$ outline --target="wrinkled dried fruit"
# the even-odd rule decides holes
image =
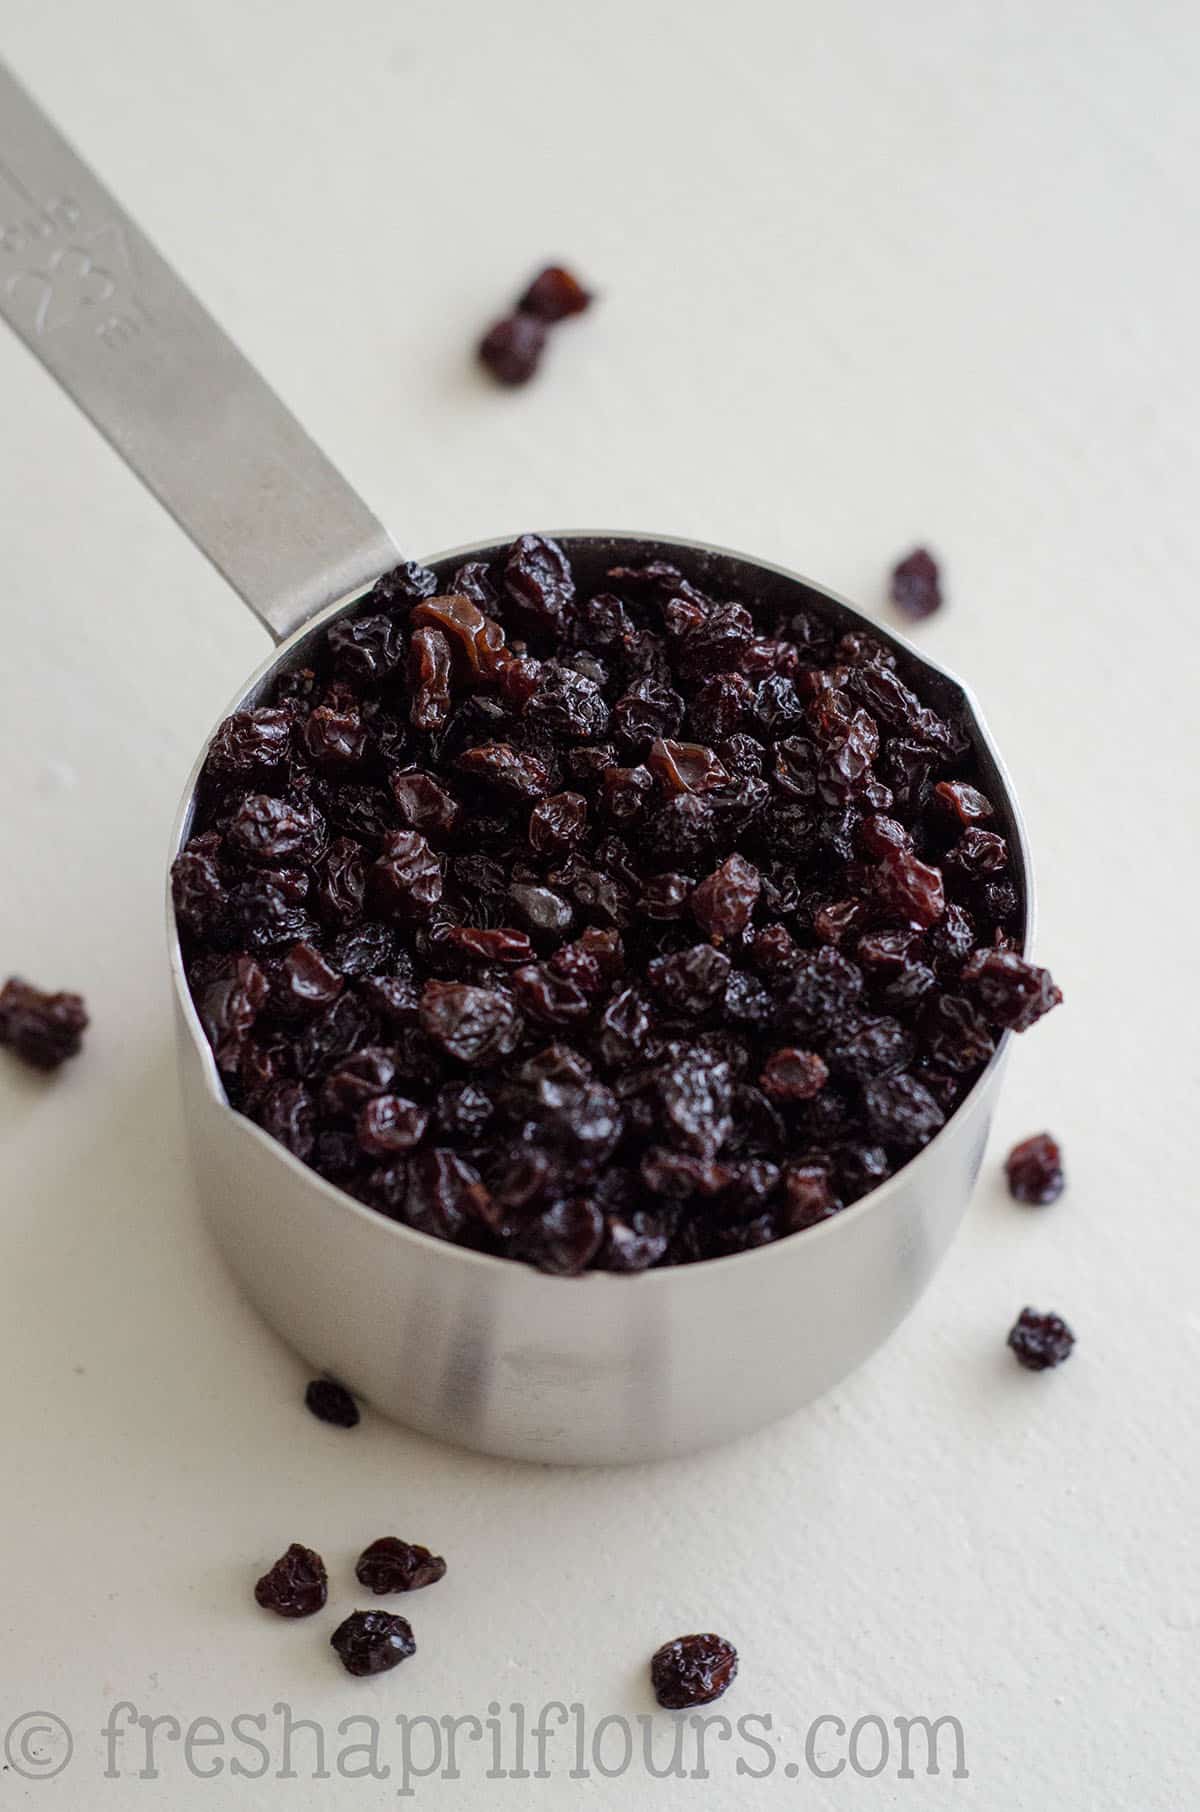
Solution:
[[[939,569],[932,555],[923,548],[917,548],[894,566],[891,578],[890,593],[893,604],[907,617],[917,620],[934,613],[942,604]]]
[[[1024,1031],[1063,1000],[1062,994],[1047,970],[1029,962],[1014,951],[993,948],[976,950],[962,969],[962,982],[971,988],[989,1021],[1017,1032]]]
[[[933,790],[933,798],[964,827],[969,827],[991,818],[994,814],[992,806],[984,794],[966,782],[950,781],[938,783]]]
[[[738,1671],[738,1655],[733,1645],[718,1635],[707,1633],[684,1636],[665,1644],[653,1654],[650,1667],[652,1685],[658,1704],[667,1709],[682,1710],[712,1702],[722,1696],[732,1683]]]
[[[811,1099],[819,1093],[828,1080],[828,1068],[820,1056],[813,1052],[784,1047],[771,1053],[760,1076],[760,1086],[767,1095],[778,1101],[803,1101]]]
[[[691,911],[701,929],[716,944],[727,942],[746,930],[753,914],[762,887],[758,870],[739,854],[734,853],[702,881],[691,896]]]
[[[823,1159],[787,1166],[783,1179],[785,1204],[783,1212],[788,1231],[801,1231],[831,1217],[842,1209],[843,1203],[833,1194],[828,1166]]]
[[[327,1575],[324,1563],[316,1552],[294,1542],[255,1585],[255,1599],[260,1606],[286,1618],[299,1618],[312,1615],[323,1608],[327,1599]]]
[[[1057,1366],[1069,1356],[1075,1343],[1075,1336],[1067,1324],[1055,1313],[1041,1313],[1027,1306],[1022,1311],[1009,1333],[1007,1343],[1022,1366],[1033,1371],[1040,1371]]]
[[[915,1150],[926,1143],[944,1122],[944,1113],[928,1090],[911,1075],[900,1073],[869,1082],[863,1091],[868,1123],[875,1134],[885,1143]]]
[[[403,1617],[379,1611],[355,1611],[340,1624],[329,1639],[347,1672],[356,1677],[375,1675],[391,1670],[417,1651],[410,1624]]]
[[[1006,1160],[1006,1172],[1009,1191],[1015,1200],[1030,1205],[1047,1205],[1055,1201],[1063,1192],[1065,1181],[1060,1148],[1050,1134],[1044,1133],[1026,1139],[1013,1147]]]
[[[647,757],[648,766],[657,777],[668,794],[686,793],[704,794],[729,783],[729,772],[711,748],[699,744],[678,742],[659,738],[652,742]]]
[[[419,770],[400,770],[392,774],[390,784],[398,818],[403,826],[439,843],[443,843],[452,837],[460,822],[461,808],[454,796],[432,776]]]
[[[548,792],[550,781],[545,765],[535,756],[519,751],[505,743],[489,743],[468,749],[458,759],[457,766],[460,773],[519,800],[537,800]]]
[[[523,1021],[511,995],[500,991],[462,984],[430,981],[421,996],[420,1023],[427,1036],[448,1056],[472,1068],[494,1064],[517,1049]]]
[[[384,836],[382,852],[371,869],[371,881],[375,900],[383,912],[411,920],[425,918],[442,898],[443,880],[440,865],[423,835],[414,831],[389,832]]]
[[[10,977],[0,992],[0,1043],[32,1067],[49,1072],[80,1051],[84,1031],[89,1023],[82,996],[69,992],[45,993],[16,977]],[[219,1037],[224,1041],[233,1036],[232,1053],[240,1048],[240,1035],[236,1030],[231,1034],[223,1030],[219,1022],[205,1021],[207,1031],[209,1023],[216,1023]],[[254,1014],[247,996],[243,993],[240,997],[251,1024]]]
[[[357,1120],[356,1135],[360,1148],[372,1157],[386,1160],[413,1150],[420,1143],[427,1127],[429,1115],[426,1108],[404,1097],[393,1094],[381,1094],[368,1101],[361,1110]]]
[[[224,1072],[236,1069],[246,1039],[269,995],[267,978],[258,963],[245,956],[220,959],[206,974],[196,997],[196,1007],[218,1065]],[[0,999],[0,1007],[14,983],[9,983]],[[7,1022],[0,1020],[0,1029]]]
[[[527,383],[537,370],[545,346],[546,327],[544,322],[532,314],[519,311],[497,321],[486,333],[479,347],[480,359],[492,375],[503,384],[515,386]]]
[[[533,809],[529,823],[529,842],[535,854],[557,856],[565,853],[583,839],[587,826],[587,801],[580,793],[562,792],[542,799]]]
[[[355,1573],[358,1582],[377,1595],[406,1592],[422,1588],[442,1579],[447,1571],[445,1559],[431,1553],[428,1548],[393,1537],[383,1537],[370,1544],[356,1562]]]
[[[587,309],[592,299],[591,295],[568,270],[561,266],[548,266],[535,277],[521,297],[518,308],[551,324]]]
[[[408,670],[411,722],[416,729],[423,731],[437,730],[445,723],[450,711],[451,699],[451,655],[450,642],[442,631],[433,627],[423,627],[414,632],[410,645]]]
[[[875,896],[884,912],[924,928],[934,925],[943,914],[945,905],[943,878],[940,871],[923,863],[909,850],[892,847],[881,859],[874,875]]]
[[[353,1397],[343,1386],[331,1379],[315,1379],[307,1386],[305,1396],[306,1407],[317,1419],[335,1426],[347,1429],[359,1425],[360,1413]]]

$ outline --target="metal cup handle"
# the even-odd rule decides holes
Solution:
[[[392,538],[164,259],[6,69],[0,63],[0,313],[278,641],[284,639],[325,605],[367,583],[401,559]]]

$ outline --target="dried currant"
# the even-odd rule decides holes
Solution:
[[[420,1002],[420,1024],[425,1033],[446,1055],[469,1067],[491,1066],[513,1053],[521,1037],[522,1019],[512,995],[499,990],[431,980],[426,986]],[[512,981],[517,985],[518,970]]]
[[[403,1617],[380,1611],[355,1611],[341,1623],[329,1640],[347,1672],[356,1677],[376,1675],[391,1670],[417,1651],[410,1624]]]
[[[652,1685],[658,1705],[668,1709],[682,1710],[710,1703],[721,1697],[733,1682],[738,1670],[738,1654],[733,1645],[718,1635],[705,1633],[684,1636],[664,1644],[653,1655],[650,1666]]]
[[[1056,1201],[1063,1192],[1065,1181],[1060,1147],[1050,1134],[1042,1133],[1028,1138],[1014,1146],[1008,1155],[1005,1166],[1009,1191],[1014,1199],[1025,1204],[1044,1206]]]
[[[891,601],[902,614],[915,621],[933,614],[940,608],[942,601],[938,564],[925,548],[917,548],[895,565],[892,572],[890,586]]]
[[[1020,1032],[1028,1029],[1062,1000],[1062,994],[1047,970],[1031,963],[1013,951],[995,948],[975,951],[963,968],[962,980],[979,1001],[989,1023]]]
[[[255,1599],[259,1605],[283,1617],[292,1619],[310,1616],[323,1608],[327,1599],[327,1573],[320,1554],[294,1542],[255,1585]]]
[[[743,933],[749,924],[759,897],[761,883],[758,870],[736,851],[701,882],[691,896],[690,908],[699,926],[715,944],[727,942]]]
[[[371,868],[371,882],[375,900],[383,911],[400,918],[414,920],[426,917],[442,898],[443,880],[440,864],[423,835],[415,831],[401,831],[385,834],[382,852]]]
[[[522,295],[518,304],[519,309],[548,323],[554,323],[587,310],[593,298],[568,269],[561,266],[547,266],[535,277]]]
[[[517,386],[528,382],[538,368],[545,347],[546,327],[545,322],[533,314],[519,310],[498,320],[483,337],[479,347],[479,357],[492,376],[505,385]]]
[[[827,1082],[829,1073],[826,1063],[817,1053],[782,1046],[771,1053],[760,1076],[760,1086],[771,1099],[785,1102],[810,1100],[820,1092]]]
[[[1069,1357],[1075,1343],[1075,1336],[1063,1319],[1054,1313],[1042,1313],[1027,1306],[1021,1312],[1009,1333],[1007,1343],[1021,1365],[1027,1369],[1039,1371],[1055,1367]]]
[[[359,1583],[377,1595],[382,1595],[417,1590],[439,1581],[446,1575],[446,1561],[425,1547],[388,1536],[377,1539],[364,1550],[356,1563],[355,1575]]]
[[[0,1043],[32,1067],[50,1072],[79,1052],[89,1020],[81,995],[69,992],[46,993],[16,977],[10,977],[0,991]],[[218,1025],[215,1029],[226,1041],[227,1054],[236,1055],[243,1034],[237,1026],[222,1034]],[[239,997],[250,1024],[255,1014],[245,991]],[[205,1021],[206,1032],[213,1022],[211,1018]],[[217,1042],[210,1032],[210,1042]]]
[[[306,1406],[317,1419],[335,1426],[347,1429],[358,1426],[360,1414],[352,1394],[333,1379],[322,1378],[311,1381],[306,1389],[305,1400]]]

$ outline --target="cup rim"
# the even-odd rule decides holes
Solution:
[[[798,1240],[832,1239],[848,1223],[885,1211],[889,1200],[936,1161],[934,1151],[954,1123],[964,1117],[1003,1065],[1013,1033],[1004,1029],[988,1062],[932,1140],[879,1185],[829,1219],[759,1247],[680,1265],[658,1266],[632,1273],[590,1269],[569,1278],[548,1275],[509,1257],[483,1252],[423,1233],[370,1207],[321,1175],[230,1104],[188,987],[171,891],[170,870],[190,831],[199,780],[213,734],[226,718],[241,707],[298,644],[359,602],[371,587],[368,583],[332,601],[272,648],[213,723],[190,771],[172,824],[165,886],[168,956],[179,1009],[198,1058],[205,1089],[215,1107],[232,1117],[241,1135],[257,1141],[294,1175],[297,1185],[317,1189],[332,1206],[395,1239],[441,1255],[448,1263],[481,1265],[501,1276],[516,1268],[552,1287],[591,1282],[606,1288],[665,1288],[685,1277],[710,1278],[717,1267],[769,1262],[780,1246]],[[717,543],[647,531],[591,530],[541,531],[560,543],[595,541],[646,546],[646,542],[732,560],[777,576],[812,591],[958,692],[975,746],[986,754],[1000,781],[1015,837],[1015,853],[1026,906],[1021,954],[1030,957],[1036,922],[1036,896],[1026,823],[1010,775],[971,687],[889,625],[877,622],[842,595],[791,568]],[[477,558],[511,544],[503,538],[490,537],[435,553],[422,563],[434,566]]]

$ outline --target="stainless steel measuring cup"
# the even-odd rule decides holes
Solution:
[[[821,1226],[753,1252],[630,1276],[598,1272],[566,1280],[430,1238],[376,1213],[344,1194],[231,1109],[189,997],[173,920],[168,921],[181,1075],[197,1183],[206,1214],[235,1273],[266,1317],[316,1368],[334,1374],[383,1411],[424,1432],[491,1453],[564,1464],[650,1459],[721,1441],[763,1424],[820,1394],[856,1368],[904,1318],[933,1274],[962,1218],[982,1156],[1009,1036],[963,1102],[924,1151],[868,1196]],[[263,698],[279,670],[302,664],[325,627],[401,556],[385,530],[12,77],[0,67],[0,311],[264,623],[277,645],[226,712]],[[933,704],[958,709],[970,733],[1025,903],[1027,953],[1033,905],[1027,842],[1010,784],[971,696],[957,680],[834,595],[785,569],[725,550],[651,535],[560,533],[583,586],[614,563],[674,558],[717,595],[753,595],[780,612],[815,605],[825,616],[888,641]],[[465,559],[491,559],[502,546],[476,543],[428,561],[444,578]],[[170,854],[188,837],[202,754],[187,782]]]

